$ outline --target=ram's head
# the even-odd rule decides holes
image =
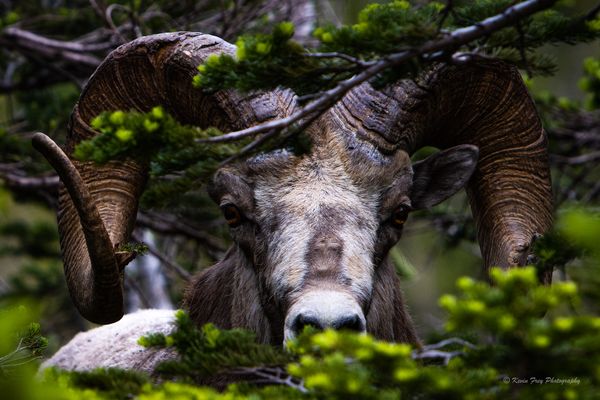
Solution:
[[[438,67],[421,77],[419,82],[404,81],[379,91],[365,83],[347,93],[344,98],[309,126],[306,132],[313,144],[310,154],[300,156],[280,151],[225,167],[216,173],[209,192],[229,223],[235,244],[226,257],[231,272],[209,272],[194,280],[185,301],[197,323],[219,320],[222,325],[250,327],[266,341],[276,341],[293,336],[306,325],[367,330],[389,340],[416,340],[403,306],[396,276],[386,259],[389,249],[399,240],[408,212],[436,205],[466,184],[476,224],[485,267],[523,265],[532,236],[549,228],[551,220],[551,201],[545,135],[531,100],[516,69],[498,61],[476,60],[463,65]],[[295,95],[286,90],[243,96],[229,90],[206,96],[190,85],[196,66],[214,52],[233,52],[234,47],[210,35],[175,33],[141,38],[114,51],[91,78],[73,113],[67,153],[81,140],[96,134],[87,124],[96,115],[105,110],[147,110],[159,104],[182,122],[233,130],[289,115],[297,109]],[[94,322],[110,323],[123,315],[122,272],[130,257],[115,251],[116,246],[129,240],[148,167],[135,161],[115,161],[103,166],[72,161],[42,135],[34,139],[58,171],[65,185],[60,194],[59,225],[67,279],[73,300],[84,317]],[[416,150],[429,144],[443,150],[413,165],[409,158]],[[211,303],[229,301],[230,314],[221,321],[210,313]],[[233,286],[228,298],[216,288]],[[206,296],[219,297],[208,302]]]

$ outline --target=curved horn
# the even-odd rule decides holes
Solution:
[[[290,114],[295,106],[295,98],[292,92],[280,90],[243,96],[231,91],[222,91],[209,96],[192,87],[192,78],[197,72],[196,68],[209,54],[235,51],[235,47],[217,37],[196,33],[179,32],[147,36],[122,46],[112,52],[91,77],[72,113],[66,147],[66,153],[71,155],[76,144],[97,134],[89,125],[90,121],[102,111],[133,110],[145,112],[159,105],[184,124],[192,124],[202,127],[215,126],[222,130],[242,129],[270,119],[284,117]],[[123,316],[122,272],[126,265],[134,255],[115,251],[119,245],[128,242],[135,223],[139,198],[147,177],[148,166],[132,160],[115,161],[102,165],[69,159],[47,136],[35,135],[34,145],[42,151],[59,174],[63,182],[59,197],[58,224],[66,278],[72,299],[82,316],[95,323],[112,323]]]
[[[478,146],[480,151],[478,166],[468,185],[467,190],[476,225],[485,268],[496,265],[504,267],[525,264],[530,246],[535,235],[543,233],[551,227],[553,210],[547,148],[547,139],[533,102],[516,68],[498,60],[475,59],[462,65],[438,66],[431,71],[419,82],[403,81],[381,92],[373,90],[367,83],[350,92],[333,110],[333,114],[342,114],[347,121],[350,115],[355,134],[351,140],[371,143],[383,154],[389,154],[400,148],[411,153],[424,146],[429,145],[443,149],[460,144],[472,144]],[[551,276],[547,274],[543,279],[548,282]]]

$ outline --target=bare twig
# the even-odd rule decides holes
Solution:
[[[149,253],[155,257],[168,268],[178,274],[183,280],[188,281],[190,280],[192,275],[180,265],[173,261],[165,255],[152,246],[145,242]],[[142,238],[134,234],[132,237],[137,242],[143,242]]]
[[[309,53],[305,56],[311,58],[316,58],[341,59],[357,65],[361,67],[365,68],[376,63],[373,61],[365,61],[347,54],[336,52],[319,52],[315,53]]]
[[[444,23],[448,17],[452,12],[453,8],[453,0],[448,0],[446,1],[446,5],[444,8],[441,12],[442,16],[439,21],[438,24],[438,32],[441,32]]]
[[[449,338],[434,344],[423,346],[421,349],[413,351],[412,356],[413,359],[442,359],[445,365],[447,365],[451,359],[464,354],[464,352],[459,350],[453,351],[446,351],[438,350],[450,345],[458,345],[472,349],[477,347],[471,343],[459,338]]]
[[[599,197],[600,197],[600,182],[596,182],[596,184],[582,197],[581,201],[584,205],[585,204],[589,203],[595,200]]]
[[[471,349],[475,349],[476,347],[475,345],[463,339],[459,338],[448,338],[437,343],[423,346],[423,350],[435,350],[451,345],[458,345],[470,348]]]
[[[260,136],[252,142],[233,155],[228,158],[219,164],[219,168],[227,164],[252,152],[268,141],[276,136],[279,132],[276,130],[272,130],[272,131]],[[280,138],[280,142],[284,142],[290,138],[303,130],[313,122],[320,114],[315,113],[294,126],[290,127],[284,135]]]
[[[26,364],[43,357],[37,356],[29,352],[32,347],[23,345],[23,339],[20,339],[15,350],[1,357],[0,358],[0,368],[4,370],[3,372],[6,373],[5,369],[15,367]]]
[[[148,308],[150,307],[150,303],[147,298],[147,297],[142,288],[135,279],[131,276],[127,274],[125,274],[125,278],[124,282],[126,286],[130,287],[132,290],[136,292],[139,297],[140,301],[142,305],[142,308]]]
[[[322,91],[319,92],[311,93],[297,97],[297,101],[300,103],[303,103],[310,100],[321,97],[325,93]]]
[[[244,147],[239,151],[226,159],[220,163],[218,167],[220,168],[245,155],[248,154],[278,134],[280,132],[274,129],[260,136],[256,139]]]
[[[127,41],[115,24],[113,20],[112,15],[113,11],[117,8],[119,8],[127,10],[125,6],[115,3],[107,7],[105,11],[105,20],[108,25],[115,34],[119,39],[123,43],[127,42]]]
[[[89,0],[91,6],[99,17],[103,19],[104,17],[104,12],[103,10],[96,0]]]
[[[57,175],[40,176],[36,177],[25,176],[14,172],[6,171],[0,171],[0,178],[5,180],[8,187],[17,187],[26,190],[35,190],[39,189],[53,191],[58,191],[59,179]]]
[[[93,52],[98,51],[104,51],[113,47],[112,43],[106,42],[89,44],[75,41],[63,41],[47,38],[43,36],[11,26],[4,29],[3,36],[11,40],[15,40],[19,42],[24,46],[37,49],[37,48],[41,47],[77,53]]]
[[[291,376],[281,367],[244,367],[240,368],[237,368],[231,372],[235,374],[251,376],[253,383],[268,384],[277,384],[287,386],[295,389],[303,393],[309,393],[302,381],[295,379]]]
[[[5,186],[13,191],[13,192],[28,196],[33,196],[42,200],[52,208],[56,208],[57,204],[57,198],[59,183],[58,175],[28,176],[18,163],[8,164],[4,164],[0,163],[0,181],[4,181]]]
[[[452,358],[465,354],[461,351],[455,351],[449,352],[437,350],[430,350],[428,351],[424,351],[413,355],[413,359],[442,359],[446,366]]]
[[[584,164],[600,160],[600,151],[597,151],[589,153],[571,157],[560,155],[553,154],[549,156],[552,163],[562,164],[577,165]]]
[[[587,20],[591,20],[595,19],[597,15],[600,11],[600,3],[598,3],[594,8],[587,13],[584,19]]]
[[[0,84],[0,94],[11,93],[15,91],[25,91],[33,89],[39,89],[64,81],[65,77],[62,73],[59,74],[41,71],[40,72],[34,75],[36,76],[30,76],[15,82],[9,82],[5,81]],[[66,77],[68,80],[73,81],[73,75]]]
[[[226,249],[224,245],[219,239],[204,232],[188,224],[181,222],[175,217],[157,213],[143,212],[139,212],[137,218],[137,224],[159,233],[172,234],[179,234],[198,241],[203,244],[209,249],[216,252],[222,252]]]
[[[525,35],[520,21],[516,23],[516,29],[519,35],[519,52],[521,60],[523,63],[528,78],[531,78],[533,75],[529,66],[526,54],[525,41]]]

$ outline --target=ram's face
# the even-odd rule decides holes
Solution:
[[[362,332],[366,330],[366,319],[372,298],[375,270],[400,237],[408,212],[412,209],[411,198],[413,171],[408,154],[399,151],[384,164],[373,165],[350,162],[348,158],[335,152],[298,157],[282,152],[251,160],[239,167],[223,169],[217,173],[211,193],[221,208],[230,226],[233,238],[246,255],[256,274],[264,308],[278,314],[278,319],[283,321],[284,336],[286,340],[298,334],[307,324],[317,328],[344,328]]]

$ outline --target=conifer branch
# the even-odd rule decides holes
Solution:
[[[271,131],[280,131],[298,122],[304,127],[303,119],[309,116],[322,113],[338,101],[350,90],[375,76],[385,70],[399,65],[412,58],[421,57],[431,61],[446,59],[453,52],[461,46],[511,25],[528,16],[552,6],[557,0],[529,0],[517,4],[508,8],[501,13],[464,28],[457,29],[441,39],[430,41],[418,47],[391,54],[377,61],[353,77],[343,81],[333,88],[325,92],[323,96],[307,105],[302,109],[287,117],[223,135],[206,139],[199,139],[198,142],[229,142]]]

